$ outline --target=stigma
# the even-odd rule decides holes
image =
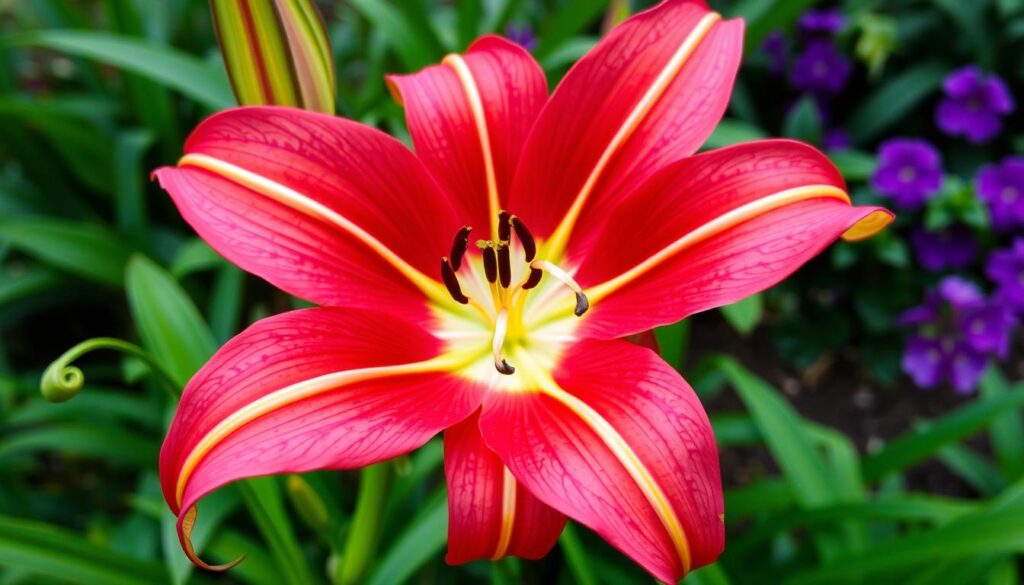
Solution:
[[[507,344],[522,342],[522,314],[527,296],[548,275],[575,294],[574,314],[579,318],[591,307],[586,294],[567,271],[547,259],[539,258],[536,240],[520,218],[502,210],[497,217],[497,238],[492,240],[476,240],[474,248],[480,254],[483,273],[482,286],[468,288],[473,295],[479,296],[475,291],[490,292],[490,303],[486,299],[474,298],[464,291],[460,273],[467,255],[471,252],[470,239],[472,227],[464,226],[455,234],[449,254],[441,258],[441,272],[442,280],[451,297],[456,303],[473,306],[490,325],[493,330],[490,347],[495,370],[504,375],[512,375],[517,370],[504,358]],[[513,249],[513,238],[518,244],[517,249]],[[521,260],[512,256],[521,252]],[[479,275],[479,270],[471,270],[472,274]],[[513,262],[520,263],[515,271]],[[468,278],[464,270],[462,278]]]

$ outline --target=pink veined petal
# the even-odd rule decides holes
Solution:
[[[398,141],[373,128],[332,116],[284,107],[250,107],[228,110],[211,116],[192,133],[185,146],[185,155],[177,167],[160,168],[155,174],[185,218],[212,247],[233,262],[293,294],[319,304],[376,308],[413,303],[423,296],[423,286],[415,286],[408,274],[419,272],[419,278],[438,289],[437,260],[447,252],[459,224],[450,203],[420,161]]]
[[[694,313],[734,302],[778,283],[838,238],[860,239],[876,232],[892,221],[892,213],[878,207],[851,207],[841,174],[825,156],[808,145],[788,140],[769,140],[743,144],[705,153],[672,164],[646,182],[612,211],[574,276],[591,296],[592,307],[582,325],[582,335],[603,338],[621,337],[680,320]]]
[[[161,450],[160,475],[165,499],[179,518],[179,536],[192,561],[203,566],[188,542],[196,502],[209,492],[237,479],[272,474],[361,467],[416,449],[440,431],[472,413],[480,404],[482,390],[445,372],[452,367],[439,356],[443,345],[432,335],[417,326],[389,314],[338,308],[315,308],[290,312],[261,320],[228,342],[188,383]]]
[[[711,426],[694,392],[676,372],[649,350],[624,341],[583,340],[568,350],[551,383],[533,392],[492,392],[485,400],[480,426],[485,441],[524,485],[542,501],[587,526],[662,581],[674,583],[691,570],[715,561],[724,546],[723,502],[718,458]]]
[[[742,52],[743,22],[721,20],[699,0],[668,0],[651,9],[636,15],[617,27],[571,69],[544,108],[527,141],[513,185],[509,205],[539,236],[548,238],[577,204],[579,215],[573,222],[568,254],[572,258],[610,207],[662,166],[696,152],[715,127],[726,109]]]
[[[507,192],[527,134],[547,98],[546,80],[540,66],[524,48],[498,36],[488,35],[476,40],[464,55],[450,55],[440,64],[428,67],[414,74],[387,76],[388,82],[397,100],[405,106],[408,125],[419,157],[447,190],[458,209],[461,220],[479,230],[478,234],[486,234],[498,210],[489,209],[489,194],[495,190],[494,202],[500,208],[507,200]]]
[[[514,478],[497,457],[484,443],[479,431],[479,417],[474,415],[445,430],[445,470],[448,487],[449,512],[448,563],[459,564],[478,559],[494,559],[510,556],[538,559],[546,555],[554,547],[566,521],[565,516],[539,501]]]

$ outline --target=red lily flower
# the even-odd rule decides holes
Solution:
[[[536,559],[551,550],[568,516],[589,527],[661,580],[672,582],[717,558],[724,546],[723,503],[717,454],[709,421],[689,385],[651,350],[617,339],[743,298],[780,281],[838,237],[865,238],[891,222],[891,213],[878,207],[852,207],[836,168],[814,148],[791,141],[761,141],[694,155],[725,111],[741,55],[743,22],[723,20],[699,1],[668,0],[617,27],[572,69],[549,99],[541,69],[524,49],[492,35],[416,74],[388,78],[405,111],[417,154],[377,130],[343,119],[286,108],[239,108],[214,115],[193,131],[178,167],[158,169],[157,176],[193,229],[226,258],[288,292],[323,306],[262,319],[227,343],[189,383],[162,449],[160,467],[164,495],[179,519],[179,534],[189,558],[203,566],[188,542],[198,499],[226,483],[254,475],[363,467],[415,449],[443,430],[450,510],[449,563],[513,555]]]

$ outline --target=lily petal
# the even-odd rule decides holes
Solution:
[[[445,454],[445,469],[448,486],[449,513],[448,564],[459,564],[478,559],[498,559],[509,555],[538,560],[554,547],[566,521],[566,517],[538,500],[515,479],[497,456],[484,443],[479,431],[479,417],[475,415],[445,430],[444,434]]]
[[[322,305],[394,309],[412,306],[424,311],[423,294],[448,297],[437,278],[437,259],[448,250],[452,236],[459,227],[448,199],[416,157],[398,141],[370,127],[336,117],[289,108],[273,107],[246,107],[218,113],[204,121],[190,136],[178,167],[160,169],[155,173],[185,218],[206,242],[234,263],[293,294]]]
[[[587,526],[662,581],[674,583],[691,570],[715,561],[724,546],[723,504],[718,459],[710,424],[697,398],[685,381],[653,352],[624,341],[584,340],[570,348],[550,379],[539,373],[537,391],[497,392],[487,395],[479,424],[485,440],[523,485],[548,505]],[[517,365],[530,370],[530,358],[523,352],[517,356]]]
[[[613,211],[574,276],[585,289],[594,306],[583,324],[584,335],[602,338],[620,337],[678,321],[694,313],[734,302],[778,283],[838,238],[859,239],[874,234],[892,221],[893,215],[883,208],[851,206],[841,174],[825,156],[808,145],[788,140],[768,140],[743,144],[705,153],[674,163],[650,179]]]
[[[428,67],[414,74],[388,76],[387,80],[397,101],[405,106],[408,125],[418,155],[450,194],[465,222],[486,233],[494,223],[498,212],[507,200],[509,188],[526,136],[547,98],[546,80],[540,66],[524,48],[498,36],[488,35],[476,40],[464,55],[448,55],[441,64]]]
[[[204,566],[188,544],[188,533],[195,520],[195,503],[206,494],[234,480],[269,474],[302,472],[317,469],[344,469],[361,467],[416,449],[441,430],[470,415],[480,405],[481,391],[470,383],[448,375],[454,358],[441,356],[441,342],[421,328],[395,316],[353,309],[317,308],[290,312],[261,320],[228,342],[188,383],[161,451],[160,474],[165,499],[179,518],[179,536],[192,561]]]
[[[569,71],[548,102],[528,139],[513,185],[509,206],[541,237],[548,238],[549,257],[557,257],[569,244],[574,247],[584,244],[591,230],[614,204],[662,166],[696,152],[713,130],[726,109],[742,52],[743,21],[723,21],[700,0],[668,0],[623,22]]]

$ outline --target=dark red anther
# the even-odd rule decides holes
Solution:
[[[498,240],[507,243],[511,236],[510,215],[507,211],[500,211],[498,218]]]
[[[522,286],[523,289],[526,290],[532,289],[538,285],[543,275],[543,271],[541,269],[530,266],[530,274],[526,281]]]
[[[453,241],[451,249],[450,262],[452,267],[456,272],[460,269],[462,261],[469,244],[469,235],[472,230],[471,226],[463,226],[457,233]]]
[[[498,244],[497,255],[497,265],[500,285],[504,288],[508,288],[511,283],[511,271],[510,250],[508,245]]]
[[[497,279],[497,260],[494,249],[489,245],[482,249],[483,262],[486,277],[489,283],[494,283]]]
[[[531,233],[518,217],[512,216],[510,219],[511,227],[514,228],[516,235],[524,249],[525,261],[528,263],[533,261],[536,255],[536,243]]]
[[[441,272],[443,281],[447,289],[454,300],[461,304],[468,304],[469,299],[462,291],[456,274],[447,257],[442,257]]]

